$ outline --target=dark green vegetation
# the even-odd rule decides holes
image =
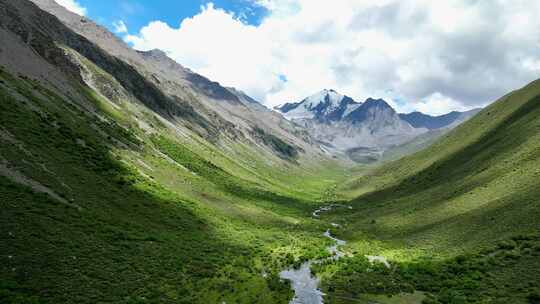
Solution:
[[[298,155],[298,150],[294,147],[275,136],[267,133],[263,130],[257,127],[256,127],[253,132],[256,136],[258,138],[265,144],[269,146],[277,152],[279,153],[279,155],[285,158],[292,159],[296,158]]]
[[[514,237],[508,241],[500,242],[496,247],[484,250],[474,254],[463,254],[450,259],[439,261],[431,259],[421,259],[413,261],[396,261],[391,269],[381,264],[372,265],[367,258],[361,257],[349,258],[330,266],[338,269],[324,286],[330,293],[329,300],[339,303],[343,298],[360,299],[368,295],[381,294],[396,298],[420,290],[429,294],[422,300],[424,304],[435,303],[535,303],[540,290],[537,271],[540,267],[540,236],[531,235]],[[322,271],[329,265],[322,265],[315,270]]]
[[[102,301],[125,303],[286,303],[292,294],[288,285],[277,278],[277,273],[287,264],[324,254],[318,224],[306,219],[316,199],[324,193],[300,194],[263,190],[284,187],[263,182],[264,176],[246,178],[249,174],[234,166],[216,165],[203,156],[219,159],[217,152],[195,153],[181,143],[165,136],[146,135],[135,127],[127,129],[113,120],[100,120],[32,80],[12,76],[3,70],[0,75],[0,120],[2,144],[0,164],[4,174],[25,176],[25,181],[18,183],[0,176],[1,227],[0,303],[93,303]],[[58,198],[42,193],[36,183],[54,192]],[[87,103],[100,105],[100,101],[87,94]],[[102,112],[105,116],[114,117],[113,113]],[[149,153],[157,150],[164,154]]]
[[[534,303],[540,287],[540,259],[538,255],[540,224],[540,82],[536,81],[522,89],[509,94],[423,151],[377,168],[346,184],[341,190],[349,195],[355,208],[352,213],[335,213],[329,218],[345,223],[344,228],[336,233],[342,238],[351,241],[348,250],[355,256],[318,270],[326,278],[325,288],[333,294],[356,295],[363,292],[388,294],[396,294],[402,291],[417,290],[432,294],[424,303]],[[380,267],[374,272],[363,271],[369,266],[363,257],[364,253],[386,256],[396,267],[390,270]]]

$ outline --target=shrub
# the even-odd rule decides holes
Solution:
[[[509,241],[505,241],[501,242],[497,245],[499,249],[510,250],[515,249],[517,245],[515,241],[511,240]]]
[[[536,291],[535,291],[528,294],[527,299],[528,300],[530,304],[540,304],[540,292]]]
[[[434,298],[432,297],[429,297],[425,298],[422,302],[422,304],[440,304],[440,302]]]

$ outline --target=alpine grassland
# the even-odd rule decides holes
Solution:
[[[334,232],[341,238],[348,240],[349,257],[316,269],[324,279],[324,287],[336,303],[349,303],[339,297],[353,298],[363,294],[385,294],[399,298],[403,292],[425,292],[423,303],[538,303],[539,285],[540,208],[538,199],[540,194],[540,82],[536,81],[523,88],[508,94],[424,150],[396,161],[365,169],[365,173],[350,180],[337,190],[351,199],[352,211],[337,210],[327,218],[343,225]],[[371,265],[364,255],[383,256],[390,261],[392,268]],[[415,299],[396,303],[418,303]]]
[[[0,131],[2,143],[0,168],[5,175],[0,178],[1,226],[0,244],[2,252],[0,298],[2,303],[87,303],[104,302],[127,303],[285,303],[293,296],[288,283],[279,279],[277,273],[287,265],[326,254],[320,224],[309,217],[312,210],[327,196],[324,191],[345,174],[333,164],[315,164],[309,169],[271,167],[244,146],[233,147],[250,161],[251,167],[235,161],[195,134],[181,140],[156,119],[153,132],[143,132],[131,115],[136,109],[125,103],[113,107],[86,87],[79,89],[84,101],[72,102],[30,79],[13,75],[2,69],[0,73]],[[80,104],[93,108],[96,113],[84,111]],[[139,116],[152,114],[139,111]]]

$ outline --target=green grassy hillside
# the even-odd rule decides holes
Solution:
[[[343,222],[344,226],[338,235],[351,242],[348,250],[356,257],[344,260],[326,269],[328,277],[326,288],[338,293],[354,294],[360,291],[391,293],[415,289],[433,293],[440,303],[529,303],[533,303],[539,287],[540,211],[540,80],[504,97],[423,151],[372,170],[364,175],[345,184],[340,190],[353,199],[354,212],[331,215],[330,220]],[[367,268],[363,254],[383,255],[393,261],[399,269],[391,272],[381,269],[378,274],[366,275],[361,269]]]
[[[50,90],[45,85],[22,76],[15,76],[1,68],[0,75],[0,190],[1,226],[0,303],[222,303],[287,303],[293,294],[287,283],[279,280],[277,274],[285,265],[324,254],[320,224],[308,218],[318,200],[324,199],[325,191],[342,173],[328,165],[299,166],[293,163],[288,167],[267,164],[248,146],[236,142],[235,153],[246,153],[243,162],[238,162],[195,134],[185,137],[175,135],[172,129],[155,120],[153,132],[145,132],[134,118],[150,114],[133,104],[111,105],[87,88],[78,88],[84,98],[71,100]]]
[[[140,105],[124,102],[114,105],[90,88],[77,87],[83,99],[71,100],[24,76],[14,76],[2,68],[0,75],[0,117],[1,223],[6,232],[0,238],[4,262],[1,266],[0,300],[9,303],[90,303],[101,301],[132,303],[286,303],[293,296],[288,283],[279,280],[277,273],[287,265],[327,254],[323,247],[329,243],[320,236],[330,221],[343,225],[333,231],[348,242],[346,249],[349,257],[314,268],[322,278],[329,303],[359,303],[374,300],[384,303],[534,303],[539,297],[538,275],[540,248],[538,209],[540,166],[540,83],[536,82],[505,97],[422,152],[376,168],[360,168],[354,173],[368,172],[338,188],[338,198],[334,186],[348,174],[333,163],[300,165],[290,162],[272,163],[253,152],[253,148],[240,142],[226,141],[228,152],[193,133],[183,137]],[[352,198],[353,211],[337,211],[318,221],[309,218],[315,206],[342,197]],[[363,256],[367,254],[387,256],[395,268],[374,267]],[[152,128],[141,128],[141,116]]]
[[[385,164],[343,168],[344,164],[327,157],[284,120],[237,120],[230,117],[248,111],[238,100],[238,112],[220,113],[210,99],[200,99],[194,91],[177,83],[160,81],[159,73],[125,46],[115,57],[27,1],[0,1],[1,34],[5,41],[0,58],[0,100],[0,303],[288,303],[293,294],[288,282],[279,279],[279,271],[310,259],[324,260],[311,268],[322,278],[327,303],[540,303],[540,80],[511,93],[432,144],[432,137],[427,135],[415,141],[429,147],[413,155]],[[326,259],[331,241],[321,235],[329,226],[340,239],[348,240],[342,260]],[[338,202],[351,204],[353,209],[341,208],[314,219],[311,214],[317,206]],[[391,268],[369,262],[369,255],[390,260]],[[413,151],[411,145],[403,145],[385,159]],[[76,24],[88,22],[75,15]],[[248,115],[275,115],[260,111]]]
[[[2,230],[0,237],[0,303],[287,303],[293,295],[289,283],[279,280],[278,274],[283,268],[325,254],[321,223],[310,218],[311,211],[323,201],[335,198],[332,189],[346,175],[338,163],[321,155],[308,142],[277,126],[234,124],[220,115],[205,103],[188,88],[160,81],[158,71],[139,59],[134,62],[114,56],[64,25],[54,16],[42,11],[29,1],[0,1],[0,26],[4,43],[0,55],[0,223]],[[123,46],[128,55],[135,51]],[[250,114],[271,115],[262,111]]]

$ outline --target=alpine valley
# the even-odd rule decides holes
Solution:
[[[361,102],[327,89],[296,103],[287,103],[272,111],[238,89],[225,87],[179,64],[160,50],[138,51],[91,19],[72,13],[52,0],[0,0],[0,303],[202,303],[317,303],[443,304],[472,303],[540,304],[540,80],[509,93],[483,109],[432,116],[420,113],[400,114],[381,98]]]

